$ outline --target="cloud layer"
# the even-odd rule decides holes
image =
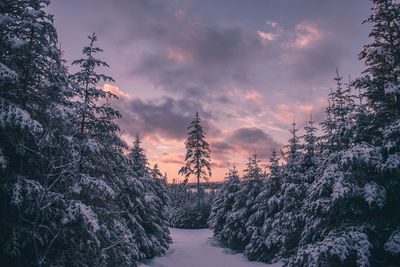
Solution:
[[[104,50],[103,58],[112,68],[104,71],[114,77],[117,83],[103,87],[120,97],[120,101],[112,103],[124,115],[120,122],[124,137],[129,143],[138,132],[142,136],[150,158],[161,163],[163,169],[175,176],[184,155],[184,143],[188,126],[196,112],[200,112],[212,150],[212,156],[217,179],[222,179],[223,173],[234,162],[242,166],[249,153],[256,152],[265,160],[271,148],[279,148],[289,137],[289,129],[294,119],[301,128],[311,115],[319,122],[324,118],[323,112],[329,88],[333,86],[336,67],[345,75],[357,76],[363,68],[361,63],[357,61],[357,52],[367,40],[369,27],[360,23],[369,14],[370,2],[362,0],[305,0],[297,1],[281,0],[245,2],[238,0],[203,1],[185,0],[162,1],[158,0],[72,0],[67,1],[54,1],[49,9],[55,16],[55,21],[66,58],[69,62],[80,57],[80,52],[88,34],[94,31],[99,35],[100,45]]]

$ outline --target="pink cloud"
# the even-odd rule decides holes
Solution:
[[[285,104],[279,104],[275,106],[277,111],[275,114],[275,117],[280,121],[282,121],[288,124],[292,123],[295,117],[295,115],[290,106],[289,106]]]
[[[267,19],[266,24],[272,26],[273,27],[277,27],[278,25],[278,23],[274,21],[268,20]]]
[[[190,55],[186,52],[180,49],[171,47],[167,49],[167,58],[178,63],[188,63],[192,62],[192,59]]]
[[[254,102],[258,107],[263,109],[264,107],[263,99],[264,99],[263,95],[256,91],[249,91],[251,92],[247,92],[244,98],[245,98],[245,100]]]
[[[313,113],[315,109],[314,110],[314,106],[310,105],[298,105],[299,110],[308,114],[312,114]]]
[[[107,92],[109,92],[116,95],[119,98],[125,98],[129,99],[132,97],[127,93],[126,93],[119,89],[119,87],[111,85],[112,84],[104,84],[103,86],[103,90]]]
[[[274,21],[267,20],[266,23],[268,25],[275,29],[274,30],[273,32],[257,31],[258,36],[264,41],[272,41],[276,40],[284,34],[284,31],[282,27],[280,27],[278,23]]]
[[[276,40],[279,36],[279,34],[271,32],[267,33],[262,31],[257,31],[258,36],[263,40],[266,41],[271,41]]]
[[[316,24],[310,22],[304,21],[296,25],[295,30],[295,37],[293,41],[286,44],[286,46],[300,49],[309,47],[324,37],[324,32],[319,29]]]

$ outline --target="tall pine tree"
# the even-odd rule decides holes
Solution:
[[[278,153],[273,149],[270,156],[268,168],[269,172],[268,174],[261,192],[257,197],[253,206],[254,212],[249,219],[247,223],[247,229],[251,234],[251,238],[245,249],[244,254],[250,259],[265,262],[271,262],[271,261],[276,253],[276,250],[271,249],[271,245],[267,242],[267,238],[274,227],[272,223],[275,215],[279,210],[279,197],[282,180],[282,166],[279,165],[279,160]]]
[[[71,230],[63,226],[62,219],[67,213],[68,190],[71,190],[74,157],[71,151],[71,126],[74,122],[74,113],[68,100],[72,93],[68,86],[68,82],[60,51],[57,46],[57,34],[53,24],[53,18],[43,10],[50,2],[39,0],[28,1],[3,1],[0,7],[0,31],[2,36],[0,43],[0,172],[0,223],[1,231],[0,238],[1,244],[0,261],[6,265],[48,265],[55,262],[60,255],[58,248],[60,244],[65,244],[64,235]]]
[[[211,172],[210,153],[211,153],[208,142],[205,139],[205,133],[200,123],[201,121],[200,117],[198,112],[196,112],[195,117],[188,128],[189,132],[188,137],[185,143],[186,152],[185,161],[185,166],[179,170],[179,174],[183,174],[187,180],[191,175],[195,175],[197,182],[197,189],[198,201],[200,201],[200,180],[203,179],[207,181],[210,176],[211,178]]]
[[[141,146],[141,140],[139,134],[137,134],[132,149],[130,150],[129,157],[130,161],[131,161],[130,165],[132,169],[135,173],[137,177],[146,177],[150,176],[151,172],[147,158],[144,150]]]
[[[234,167],[228,171],[226,179],[223,185],[218,192],[212,204],[212,207],[209,219],[209,227],[212,229],[217,240],[224,242],[226,238],[226,235],[229,230],[226,227],[226,220],[229,213],[232,209],[236,197],[241,185],[238,172],[235,165]]]

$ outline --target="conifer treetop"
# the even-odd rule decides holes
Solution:
[[[239,181],[239,173],[236,167],[236,164],[234,164],[232,168],[228,170],[228,173],[226,175],[226,179],[229,181],[234,181],[232,180]]]
[[[137,134],[135,139],[133,148],[130,150],[129,157],[131,161],[131,166],[138,176],[139,177],[143,177],[148,175],[152,173],[150,169],[148,161],[144,150],[141,146],[141,140],[139,134]],[[158,171],[158,166],[154,166],[155,167]]]
[[[400,111],[400,55],[400,35],[399,31],[400,25],[400,4],[398,1],[386,0],[373,0],[374,5],[373,12],[363,23],[369,23],[373,26],[369,36],[373,38],[372,42],[365,45],[359,54],[359,58],[364,61],[367,68],[363,73],[364,75],[352,82],[357,88],[365,89],[364,95],[368,100],[368,104],[374,111],[378,113],[377,116],[386,121],[390,120],[392,116]]]
[[[119,126],[111,120],[121,117],[120,113],[108,105],[107,103],[101,104],[100,100],[103,100],[111,98],[118,98],[115,94],[103,90],[103,88],[99,87],[99,81],[108,82],[114,82],[113,78],[104,74],[96,72],[98,67],[110,67],[107,63],[95,57],[97,53],[104,51],[95,45],[97,38],[96,34],[92,32],[92,35],[88,36],[89,44],[83,48],[82,52],[84,56],[83,58],[73,61],[71,65],[76,65],[80,66],[80,70],[71,76],[72,86],[76,93],[80,98],[80,102],[77,102],[75,105],[81,118],[81,133],[88,132],[93,132],[114,133],[120,130]]]
[[[74,75],[78,83],[79,82],[87,82],[87,79],[89,79],[89,83],[95,85],[101,80],[115,82],[113,78],[104,74],[98,74],[94,71],[96,67],[105,67],[109,68],[109,65],[105,62],[101,60],[94,57],[97,53],[104,51],[100,48],[95,46],[95,42],[97,41],[97,36],[93,31],[92,35],[88,36],[89,41],[89,45],[85,46],[82,50],[82,54],[86,57],[73,61],[71,65],[78,65],[81,67],[81,71]],[[116,95],[110,93],[110,96],[117,97]]]
[[[207,181],[211,176],[210,150],[208,142],[205,139],[205,133],[201,125],[201,120],[198,112],[196,112],[194,120],[190,124],[188,128],[189,131],[187,139],[185,143],[186,152],[185,161],[185,166],[180,169],[179,174],[185,175],[186,181],[192,175],[197,175],[198,180],[203,179]]]
[[[258,159],[257,158],[257,154],[255,153],[252,155],[249,154],[247,166],[244,172],[243,178],[246,180],[256,180],[260,179],[264,177],[264,175],[261,168],[259,167],[259,163],[262,162]]]

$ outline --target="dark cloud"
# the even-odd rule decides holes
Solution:
[[[83,6],[75,11],[84,14],[91,27],[115,49],[133,51],[129,59],[124,58],[124,79],[139,77],[170,93],[194,99],[204,99],[208,101],[218,101],[215,93],[222,94],[234,87],[241,89],[250,88],[262,89],[266,94],[274,90],[289,90],[293,98],[302,95],[295,92],[299,87],[299,82],[306,84],[302,90],[311,84],[326,83],[336,68],[340,68],[349,56],[342,51],[350,50],[349,43],[353,44],[359,36],[361,21],[367,15],[370,4],[363,0],[346,1],[342,0],[332,0],[322,1],[314,0],[292,1],[288,0],[270,1],[260,1],[250,4],[237,0],[201,1],[173,0],[169,1],[149,0],[90,0],[82,1],[72,0],[67,3],[57,3],[62,11],[70,6]],[[257,34],[258,30],[272,31],[265,23],[266,19],[277,21],[284,31],[283,36],[292,33],[298,24],[304,21],[316,22],[322,31],[326,31],[326,36],[306,49],[286,51],[281,45],[286,36],[264,45]],[[279,59],[283,52],[287,54],[293,59],[290,64],[279,65]],[[294,81],[290,84],[286,84],[289,79]],[[355,51],[353,57],[356,60]]]
[[[286,64],[290,75],[295,80],[304,83],[310,84],[320,83],[330,79],[335,74],[335,70],[341,67],[343,60],[347,54],[339,43],[335,40],[325,37],[321,37],[321,40],[317,40],[308,46],[303,48],[293,48],[282,56]],[[288,60],[285,60],[286,56]]]
[[[148,136],[163,136],[161,137],[177,140],[181,140],[186,138],[188,126],[193,119],[195,113],[199,112],[204,119],[205,128],[209,128],[210,126],[209,120],[211,115],[205,111],[200,103],[195,101],[179,99],[175,99],[170,97],[163,97],[158,99],[145,101],[138,98],[132,100],[126,99],[121,99],[119,102],[117,107],[121,110],[123,118],[120,121],[121,128],[127,133],[134,136],[139,131],[141,135]],[[218,130],[209,129],[214,135]]]
[[[132,74],[143,76],[147,77],[158,87],[171,92],[181,92],[188,97],[197,97],[204,98],[215,93],[215,91],[221,91],[225,85],[242,84],[249,81],[248,72],[250,63],[256,54],[256,51],[261,49],[261,45],[257,36],[246,33],[241,28],[219,28],[203,27],[186,22],[179,25],[177,29],[172,29],[168,26],[168,32],[162,36],[162,47],[152,52],[145,52],[141,54],[138,61],[133,68]],[[161,36],[155,36],[154,40],[157,42],[161,41],[156,38]],[[171,34],[170,38],[164,35]],[[182,29],[183,26],[187,28]]]
[[[240,154],[243,156],[247,156],[250,152],[251,154],[256,153],[259,157],[259,158],[264,160],[270,155],[271,149],[278,149],[281,147],[271,136],[266,133],[261,129],[253,127],[243,127],[224,134],[226,138],[223,140],[218,140],[211,142],[212,153],[213,157],[216,161],[218,166],[225,166],[222,168],[227,168],[232,164],[232,160],[231,156]]]
[[[317,47],[304,51],[300,54],[298,54],[294,63],[292,66],[291,74],[295,79],[303,82],[318,81],[329,78],[335,73],[335,69],[339,68],[341,65],[341,59],[342,51],[340,47],[334,44],[325,44],[327,45]]]
[[[185,6],[184,1],[171,1],[139,0],[131,1],[126,0],[112,1],[100,0],[93,4],[93,9],[98,11],[101,17],[96,28],[100,31],[100,35],[113,42],[113,46],[125,49],[130,46],[141,48],[141,52],[136,53],[131,59],[131,64],[125,72],[126,77],[142,77],[164,90],[188,97],[195,97],[208,98],[213,96],[215,91],[228,90],[228,86],[236,84],[247,84],[251,79],[248,73],[250,69],[251,62],[258,57],[257,52],[263,48],[256,31],[247,29],[238,25],[208,25],[205,21],[196,20],[192,14],[188,14],[181,8]]]
[[[222,152],[229,151],[233,151],[235,148],[235,146],[230,144],[226,142],[220,141],[216,141],[212,143],[213,150],[218,151],[224,151]]]
[[[256,153],[261,157],[259,158],[264,158],[268,156],[273,148],[277,149],[281,146],[270,136],[261,129],[253,127],[243,127],[245,128],[240,128],[232,132],[228,138],[228,142],[233,144],[242,151],[246,151],[250,153]]]

